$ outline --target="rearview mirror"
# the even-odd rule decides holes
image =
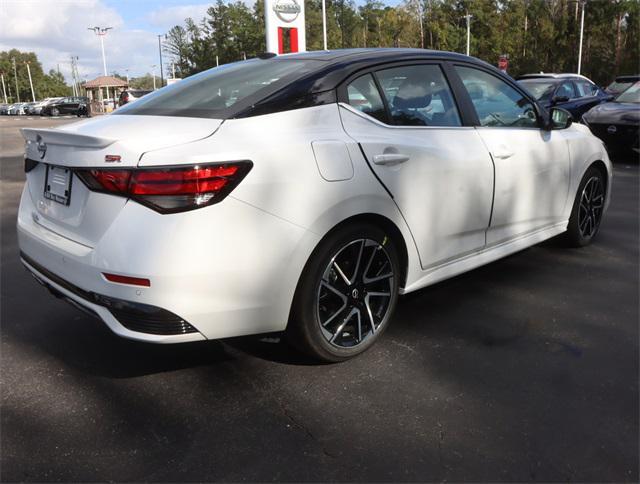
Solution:
[[[561,108],[553,107],[550,111],[549,124],[547,129],[551,130],[565,129],[572,125],[573,119],[571,113],[566,110]]]
[[[569,101],[569,98],[566,96],[554,96],[552,99],[552,104],[555,104]]]

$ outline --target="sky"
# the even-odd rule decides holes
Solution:
[[[32,51],[36,53],[46,73],[51,69],[59,69],[67,80],[71,80],[71,56],[77,56],[80,78],[90,80],[103,74],[100,40],[88,27],[99,26],[114,27],[104,38],[107,69],[109,76],[115,72],[133,77],[155,72],[159,75],[159,62],[158,35],[166,33],[172,26],[184,24],[184,19],[190,17],[198,21],[204,17],[207,9],[215,0],[0,0],[0,51],[16,48],[22,51]],[[386,0],[388,4],[396,5],[401,0]],[[255,0],[243,0],[252,6]]]
[[[108,75],[116,72],[133,77],[153,72],[153,65],[159,64],[158,41],[157,35],[166,33],[172,26],[183,23],[185,18],[190,17],[201,20],[211,2],[191,0],[0,0],[0,51],[16,48],[22,51],[32,51],[36,53],[45,71],[59,68],[69,81],[71,77],[70,56],[77,56],[79,72],[82,79],[92,79],[103,74],[100,40],[88,27],[99,26],[114,27],[105,38],[105,52]]]

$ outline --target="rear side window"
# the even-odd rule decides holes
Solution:
[[[251,59],[251,60],[227,64],[200,73],[142,97],[136,102],[125,105],[114,114],[128,114],[217,118],[225,118],[231,107],[238,103],[258,101],[312,71],[322,61],[291,59]]]
[[[414,66],[405,66],[378,71],[376,74],[389,107],[393,124],[409,126],[461,126],[461,120],[450,89],[439,66],[435,65],[418,65]]]
[[[469,95],[477,113],[481,126],[494,127],[538,127],[537,115],[533,104],[518,91],[501,79],[478,69],[459,66],[455,67]]]
[[[354,108],[383,122],[387,122],[386,112],[379,92],[371,75],[367,74],[348,84],[347,89],[348,103]]]

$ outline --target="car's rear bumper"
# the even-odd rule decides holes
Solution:
[[[19,244],[24,265],[43,283],[75,304],[97,315],[118,335],[132,339],[157,343],[172,343],[237,336],[283,330],[286,326],[293,296],[302,268],[318,240],[317,235],[230,197],[220,204],[186,213],[164,216],[133,202],[128,203],[92,248],[60,235],[38,223],[37,211],[28,193],[23,193],[17,224]],[[150,279],[150,287],[114,283],[107,280],[103,272]],[[165,326],[173,327],[173,331],[167,331]]]
[[[38,282],[44,286],[55,296],[66,300],[79,309],[102,320],[114,333],[126,338],[157,343],[174,343],[204,340],[206,338],[192,326],[177,315],[158,307],[126,301],[83,290],[49,271],[34,261],[27,254],[21,253],[21,261]]]

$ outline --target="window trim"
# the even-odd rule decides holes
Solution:
[[[503,74],[499,75],[488,68],[474,63],[457,62],[450,62],[452,71],[451,75],[457,77],[457,82],[460,88],[460,96],[471,111],[473,115],[473,126],[485,129],[512,129],[543,130],[545,125],[544,116],[545,112],[535,100],[522,88],[514,80]],[[518,126],[482,126],[479,119],[476,109],[455,67],[457,66],[479,70],[502,81],[511,87],[520,94],[532,104],[536,113],[538,126],[534,127]]]
[[[459,126],[422,126],[400,125],[393,125],[387,124],[355,108],[346,102],[342,101],[338,101],[339,106],[368,121],[385,128],[397,130],[414,130],[418,129],[423,130],[458,130],[462,129],[469,130],[474,130],[476,126],[467,126],[463,125]]]
[[[353,111],[357,111],[367,118],[387,127],[396,128],[421,129],[457,129],[467,127],[472,127],[471,121],[458,98],[455,87],[448,73],[447,66],[448,62],[444,60],[433,60],[429,59],[419,60],[414,59],[383,63],[360,70],[352,74],[343,80],[337,88],[337,95],[338,103],[350,107]],[[376,72],[384,70],[408,66],[417,66],[420,65],[434,65],[439,67],[444,79],[448,86],[461,123],[459,126],[410,126],[395,124],[392,122],[392,118],[388,102],[377,77]],[[371,74],[373,78],[381,98],[385,107],[387,123],[384,123],[366,114],[359,111],[351,106],[348,101],[347,86],[356,79],[367,74]]]

